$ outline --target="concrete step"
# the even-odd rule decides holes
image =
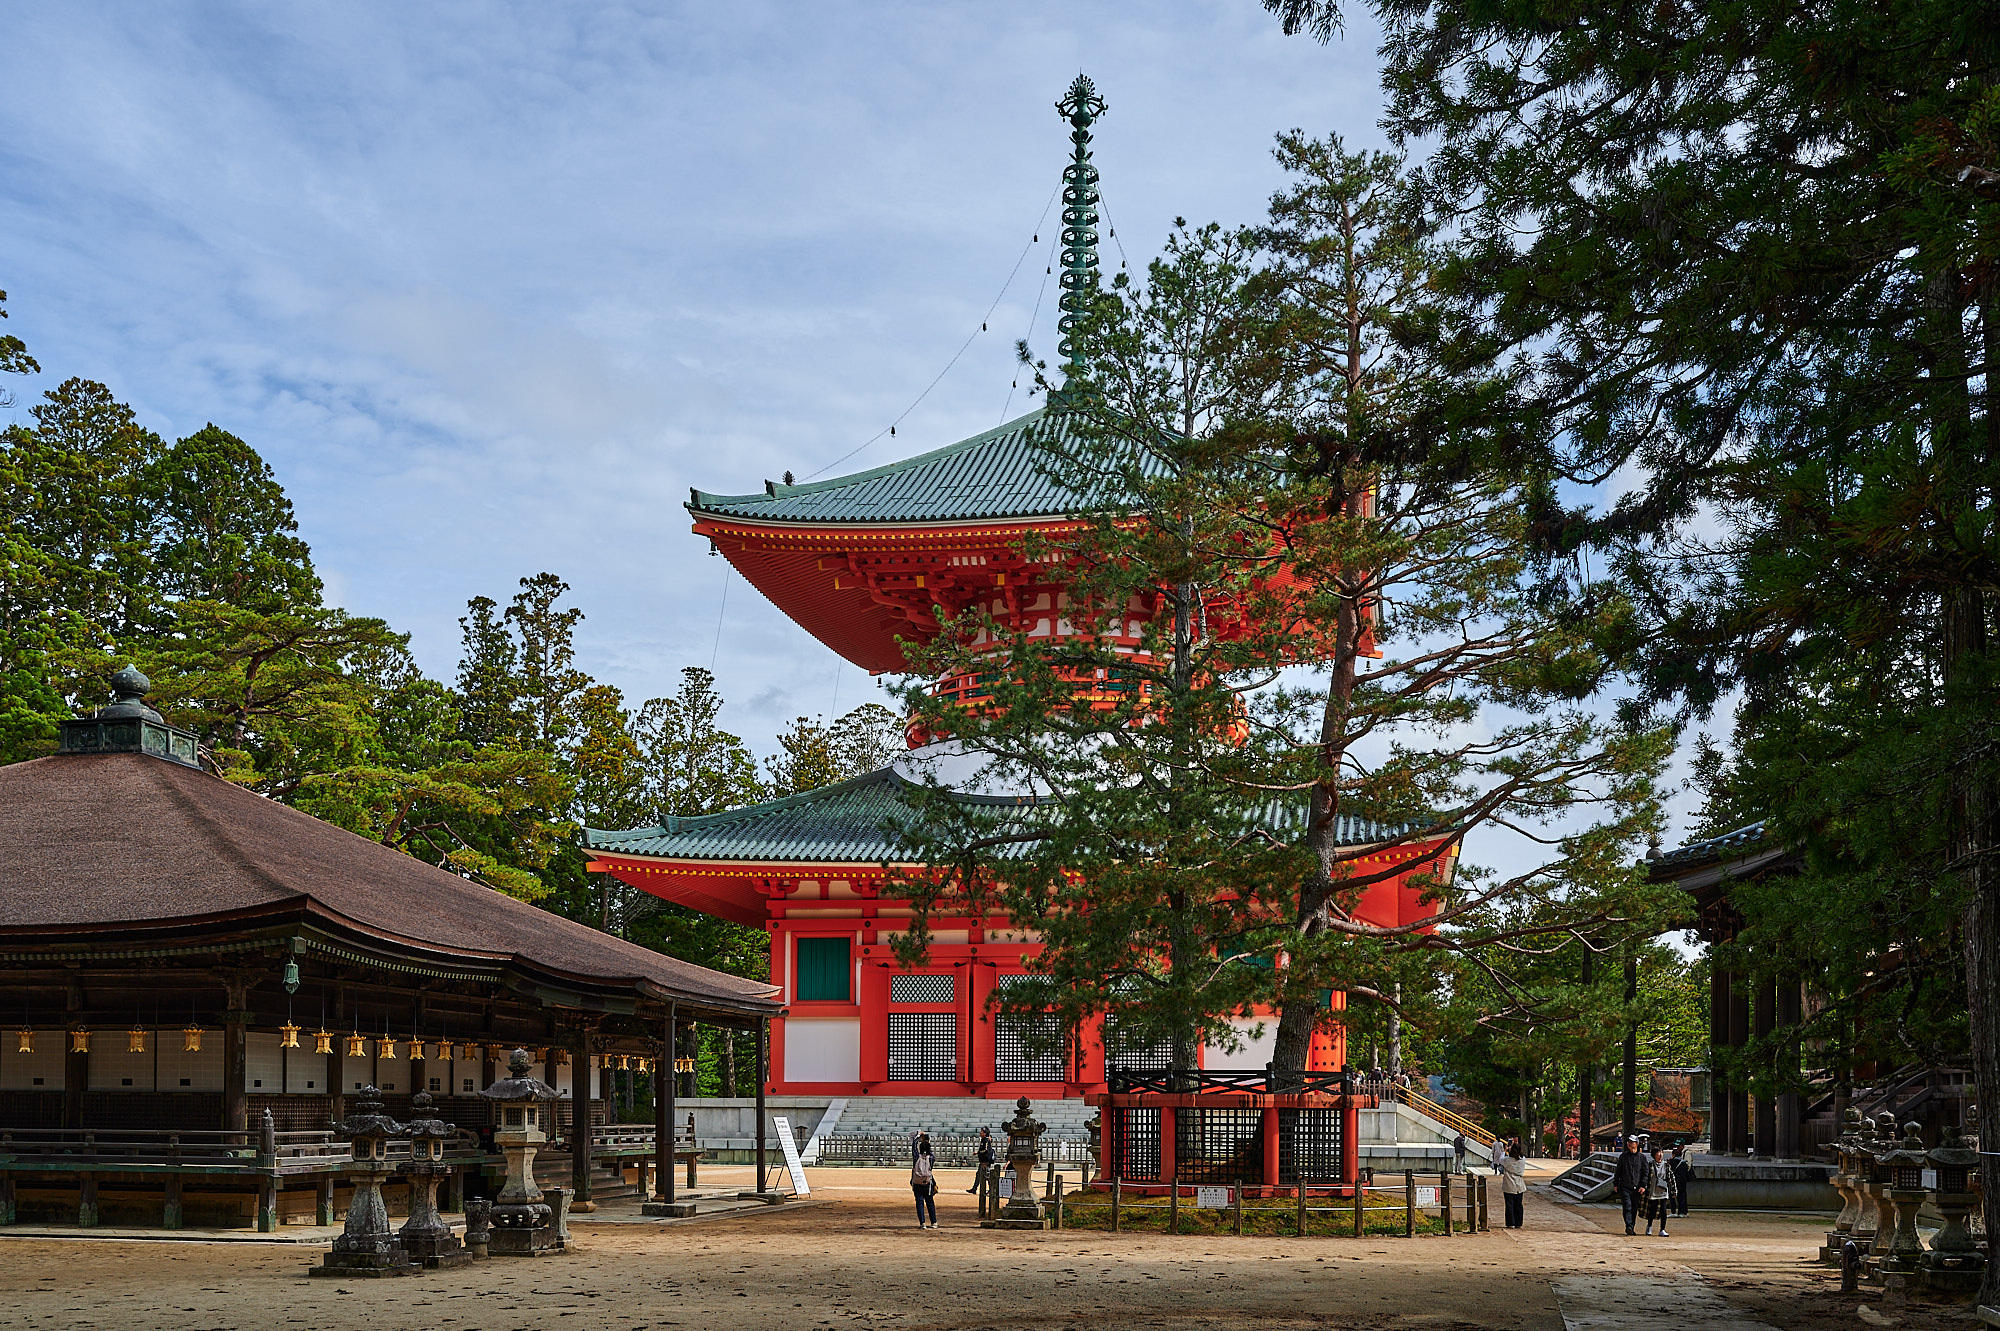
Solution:
[[[1596,1152],[1552,1181],[1551,1189],[1566,1199],[1577,1202],[1600,1201],[1612,1193],[1616,1167],[1616,1155],[1609,1152]]]

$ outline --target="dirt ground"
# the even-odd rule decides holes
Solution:
[[[1833,1273],[1809,1262],[1824,1221],[1765,1215],[1708,1214],[1677,1222],[1672,1239],[1623,1237],[1616,1210],[1563,1208],[1531,1195],[1525,1230],[1466,1236],[1407,1239],[1178,1237],[1082,1231],[1017,1234],[978,1229],[967,1177],[940,1170],[940,1230],[917,1230],[908,1190],[892,1170],[814,1170],[814,1202],[680,1223],[636,1222],[617,1212],[575,1223],[576,1251],[552,1258],[489,1261],[466,1269],[384,1281],[306,1278],[324,1248],[256,1243],[0,1239],[0,1328],[324,1329],[416,1327],[455,1331],[580,1327],[643,1331],[666,1327],[979,1329],[1082,1325],[1198,1331],[1214,1328],[1515,1328],[1562,1331],[1554,1282],[1625,1274],[1708,1281],[1744,1318],[1783,1330],[1863,1325]],[[1967,1310],[1899,1307],[1883,1311],[1911,1331],[1968,1325]],[[728,1181],[728,1169],[705,1171],[704,1183]]]

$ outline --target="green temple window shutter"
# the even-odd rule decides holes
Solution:
[[[846,938],[799,938],[797,942],[797,972],[796,1001],[850,1002],[850,940]]]

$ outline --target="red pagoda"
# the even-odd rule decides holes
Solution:
[[[885,821],[907,811],[900,788],[923,778],[902,762],[845,783],[719,814],[669,819],[664,826],[588,833],[593,868],[669,901],[769,932],[771,981],[780,987],[788,1013],[772,1024],[771,1094],[1077,1098],[1106,1091],[1110,1070],[1153,1071],[1164,1068],[1165,1050],[1125,1048],[1094,1022],[1061,1054],[1042,1054],[987,1003],[1037,952],[1036,936],[1005,918],[934,918],[927,963],[907,970],[893,956],[892,941],[913,913],[894,893],[899,869]],[[1035,638],[1069,634],[1062,567],[1023,556],[1023,537],[1073,532],[1082,501],[1037,469],[1030,433],[1044,418],[1040,410],[946,447],[854,475],[808,484],[765,483],[761,494],[691,493],[692,527],[778,608],[844,659],[877,674],[908,669],[897,638],[931,641],[945,622],[981,602],[1002,625]],[[1081,76],[1058,108],[1071,123],[1075,151],[1064,173],[1062,350],[1074,368],[1080,353],[1067,334],[1096,280],[1096,172],[1088,156],[1089,128],[1104,106]],[[1343,838],[1355,848],[1392,842],[1353,861],[1359,873],[1404,864],[1404,872],[1367,889],[1356,913],[1373,924],[1409,924],[1433,912],[1411,880],[1448,870],[1451,851],[1436,843],[1399,843],[1364,824],[1351,821]],[[1276,1019],[1248,1011],[1234,1019],[1247,1047],[1234,1054],[1207,1051],[1207,1064],[1261,1067],[1269,1060]],[[1315,1038],[1311,1068],[1332,1071],[1345,1063],[1344,1040],[1336,1027]],[[936,690],[976,704],[979,675],[938,680]],[[1135,608],[1118,645],[1140,652],[1146,609]],[[912,735],[915,761],[939,749]],[[1079,687],[1114,690],[1119,682],[1103,679]]]

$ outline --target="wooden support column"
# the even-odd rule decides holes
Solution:
[[[1263,1180],[1267,1188],[1274,1189],[1280,1186],[1282,1180],[1280,1110],[1272,1106],[1261,1110]]]
[[[1163,1106],[1159,1111],[1159,1178],[1162,1182],[1177,1179],[1177,1109],[1172,1106]]]
[[[1798,1030],[1802,1016],[1802,987],[1799,977],[1789,974],[1781,980],[1777,993],[1777,1023],[1787,1031],[1779,1071],[1789,1079],[1799,1072],[1799,1047]],[[1785,1090],[1776,1099],[1776,1156],[1781,1161],[1801,1160],[1801,1098],[1797,1090]]]
[[[224,1131],[248,1133],[249,1128],[247,1093],[247,1034],[252,1015],[248,1010],[248,983],[240,977],[227,980],[227,1010],[223,1013],[224,1112]]]
[[[666,1057],[663,1065],[656,1065],[653,1080],[655,1095],[655,1200],[670,1204],[676,1201],[673,1148],[674,1143],[673,1122],[676,1104],[676,1081],[670,1070],[677,1045],[677,1008],[670,1002],[662,1030],[662,1046]]]
[[[171,1230],[182,1229],[184,1222],[183,1197],[183,1178],[177,1173],[171,1173],[165,1176],[162,1227]]]
[[[68,1050],[70,1035],[67,1030],[56,1033],[65,1043],[62,1112],[62,1127],[76,1131],[83,1128],[83,1105],[89,1079],[89,1055]]]
[[[1729,1047],[1733,1052],[1742,1050],[1748,1043],[1750,1027],[1750,993],[1748,976],[1732,973],[1730,982]],[[1729,1116],[1730,1136],[1725,1149],[1731,1155],[1749,1155],[1751,1140],[1750,1106],[1747,1091],[1732,1085],[1730,1092]]]
[[[760,1016],[757,1021],[755,1056],[757,1077],[756,1088],[755,1160],[756,1176],[755,1189],[760,1192],[765,1189],[767,1166],[767,1094],[769,1071],[767,1056],[769,1045],[769,1018]]]
[[[330,1226],[337,1223],[335,1216],[335,1176],[330,1173],[322,1176],[318,1184],[316,1223],[321,1226]]]
[[[592,1176],[594,1136],[591,1111],[593,1078],[590,1069],[590,1025],[579,1023],[571,1029],[572,1089],[572,1181],[575,1199],[572,1210],[587,1214],[596,1210],[592,1195]]]
[[[1710,1026],[1709,1038],[1710,1104],[1709,1139],[1711,1151],[1718,1154],[1726,1153],[1730,1136],[1730,1099],[1727,1079],[1722,1069],[1722,1059],[1728,1044],[1730,1001],[1730,981],[1728,972],[1711,961]]]
[[[1753,1125],[1752,1153],[1755,1158],[1768,1159],[1776,1155],[1776,1106],[1771,1094],[1767,1091],[1756,1098]],[[1762,1042],[1773,1034],[1776,1024],[1776,986],[1773,980],[1761,979],[1757,982],[1754,1007],[1754,1034]],[[1767,1052],[1759,1057],[1762,1065],[1768,1072],[1774,1065],[1774,1061]]]

